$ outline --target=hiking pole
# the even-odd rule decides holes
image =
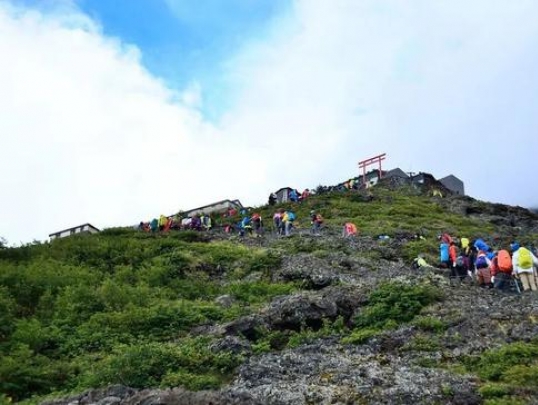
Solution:
[[[516,274],[514,277],[514,281],[516,286],[516,289],[519,295],[521,295],[521,290],[519,286],[519,279]]]

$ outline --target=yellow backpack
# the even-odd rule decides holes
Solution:
[[[520,247],[519,250],[518,266],[522,269],[528,269],[532,268],[533,262],[531,254],[531,252],[527,249],[523,247]]]

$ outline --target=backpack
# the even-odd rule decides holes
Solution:
[[[296,217],[294,213],[290,211],[289,213],[288,211],[288,219],[291,223],[292,222],[294,221]]]
[[[318,223],[322,223],[323,221],[323,217],[319,214],[316,215],[316,220]]]
[[[465,261],[463,257],[463,255],[462,257],[461,255],[456,258],[456,266],[459,267],[464,267],[465,265]]]
[[[483,252],[487,252],[490,250],[488,245],[481,239],[477,239],[474,244],[474,245],[478,250],[482,250]]]
[[[499,270],[503,271],[504,272],[510,272],[512,269],[512,261],[509,252],[506,250],[501,250],[498,252],[497,261]]]
[[[476,260],[475,264],[477,269],[487,268],[488,266],[488,264],[487,259],[485,255],[481,255],[477,257]]]
[[[522,269],[527,269],[532,268],[533,264],[531,253],[528,249],[522,247],[519,249],[519,253],[518,266]]]

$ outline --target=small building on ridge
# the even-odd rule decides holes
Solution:
[[[88,223],[80,225],[50,234],[49,233],[50,240],[67,237],[72,235],[84,233],[93,234],[101,232],[99,229]]]

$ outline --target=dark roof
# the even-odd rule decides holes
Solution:
[[[396,168],[383,173],[383,177],[388,177],[395,176],[400,177],[409,178],[409,175],[399,168]]]
[[[283,187],[281,188],[276,191],[275,190],[275,194],[278,194],[280,191],[285,190],[294,190],[290,187]]]
[[[187,210],[183,212],[189,212],[201,210],[203,211],[204,209],[213,207],[213,206],[225,203],[227,202],[234,205],[238,205],[240,208],[244,208],[243,207],[241,203],[238,199],[233,200],[227,199],[216,202],[196,208]]]
[[[457,180],[457,181],[462,183],[463,185],[463,181],[454,175],[450,174],[450,175],[444,177],[438,180],[442,182],[444,181],[442,180]]]
[[[67,231],[69,231],[86,226],[88,226],[100,232],[100,229],[97,228],[89,223],[86,223],[84,224],[69,228],[56,232],[49,234],[49,237],[55,235],[63,233]]]

